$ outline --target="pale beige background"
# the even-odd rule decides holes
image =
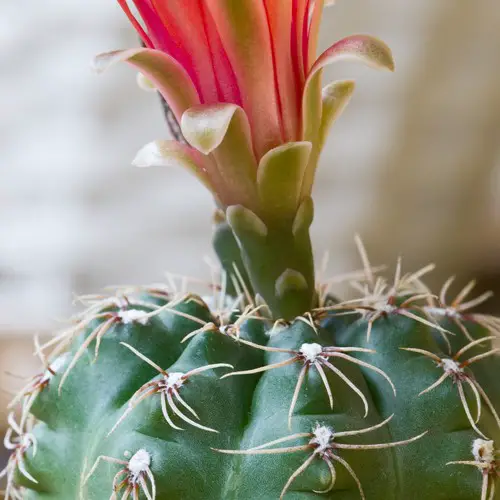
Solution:
[[[135,153],[144,143],[167,135],[156,97],[138,90],[132,70],[119,67],[100,77],[89,70],[89,60],[99,51],[136,45],[138,40],[114,0],[3,0],[0,6],[0,340],[0,385],[11,386],[19,383],[3,373],[8,369],[24,375],[33,370],[26,334],[49,331],[71,312],[72,293],[95,291],[108,284],[158,281],[165,269],[206,278],[209,273],[201,258],[209,253],[211,197],[185,172],[161,170],[139,171],[128,165]],[[324,17],[322,46],[352,32],[367,32],[381,37],[393,47],[398,69],[394,76],[345,63],[327,71],[327,78],[358,77],[358,89],[352,103],[334,129],[322,160],[316,188],[317,219],[312,230],[318,256],[328,249],[331,254],[330,271],[345,271],[358,266],[352,242],[354,232],[361,232],[376,262],[391,261],[401,252],[411,268],[431,260],[440,263],[441,277],[456,269],[465,272],[491,272],[500,267],[500,197],[500,3],[496,0],[340,0]]]

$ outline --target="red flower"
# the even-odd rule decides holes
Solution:
[[[179,121],[184,135],[194,149],[164,141],[148,146],[136,160],[142,164],[181,162],[191,168],[214,193],[222,206],[242,204],[259,212],[263,211],[257,206],[258,172],[270,161],[291,165],[282,174],[293,178],[297,193],[291,205],[296,209],[300,198],[310,194],[317,161],[330,124],[343,108],[352,94],[353,82],[335,82],[321,91],[321,73],[324,66],[339,59],[356,58],[374,66],[393,69],[391,52],[382,41],[363,35],[351,36],[337,42],[316,59],[317,40],[322,12],[326,0],[132,0],[142,21],[135,17],[125,0],[117,0],[142,38],[147,48],[113,52],[97,57],[98,66],[102,68],[118,60],[126,60],[140,70],[163,95]]]

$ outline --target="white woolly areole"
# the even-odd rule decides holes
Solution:
[[[183,378],[185,375],[185,373],[179,372],[175,372],[173,373],[169,373],[165,378],[166,388],[169,389],[176,389],[180,388],[183,384],[184,382]]]
[[[314,362],[318,356],[322,353],[323,347],[316,343],[305,343],[300,347],[299,351],[305,358],[308,362]]]
[[[447,358],[443,358],[441,361],[440,365],[444,370],[445,372],[458,373],[463,373],[463,370],[455,360]]]
[[[329,427],[317,425],[313,432],[314,437],[311,439],[310,444],[313,444],[317,446],[317,451],[321,453],[326,451],[327,449],[331,448],[331,441],[334,435],[333,429]]]
[[[128,469],[132,475],[132,479],[133,481],[137,480],[140,476],[148,470],[151,463],[151,456],[145,449],[139,449],[130,459],[128,465]]]
[[[118,312],[117,314],[121,320],[123,324],[129,324],[135,322],[139,323],[142,325],[146,325],[149,320],[147,313],[141,310],[133,309],[123,310]]]
[[[472,448],[472,453],[476,461],[481,462],[492,463],[494,460],[495,449],[494,448],[494,442],[491,440],[484,440],[478,438],[473,441]]]

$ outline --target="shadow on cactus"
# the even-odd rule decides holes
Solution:
[[[124,0],[118,1],[139,33],[146,47],[98,55],[95,65],[98,71],[124,60],[139,70],[141,86],[158,91],[167,104],[177,140],[158,140],[144,147],[133,162],[139,166],[182,166],[192,172],[213,194],[216,204],[214,247],[221,264],[204,297],[188,292],[189,281],[116,289],[112,294],[81,297],[86,310],[72,318],[72,325],[44,344],[34,344],[45,371],[29,381],[12,402],[5,445],[13,453],[1,475],[7,477],[6,499],[82,500],[301,500],[317,498],[340,500],[493,500],[500,468],[495,443],[500,443],[500,391],[495,379],[500,363],[492,343],[500,329],[500,320],[470,310],[490,296],[470,297],[474,283],[470,283],[449,303],[450,279],[436,297],[422,281],[433,265],[405,275],[398,259],[394,278],[386,279],[370,263],[360,239],[355,238],[363,269],[341,277],[352,286],[358,298],[342,301],[330,295],[331,283],[316,280],[309,233],[313,217],[312,187],[317,163],[329,129],[353,94],[353,81],[334,82],[321,89],[322,68],[341,59],[356,59],[378,68],[393,70],[392,52],[383,42],[362,34],[341,39],[316,59],[318,28],[326,0],[201,0],[197,2],[135,0],[134,13]]]

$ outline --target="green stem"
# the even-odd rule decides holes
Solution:
[[[312,220],[312,202],[308,197],[300,207],[293,223],[265,223],[249,210],[241,206],[228,207],[226,214],[228,222],[239,248],[239,255],[255,293],[261,296],[270,309],[274,319],[290,320],[311,310],[316,304],[317,299],[315,289],[314,264],[309,233],[309,227]],[[227,269],[226,255],[235,255],[234,246],[226,235],[227,248],[224,248],[224,254],[216,248],[218,255],[222,255],[223,266]]]
[[[311,247],[309,239],[298,243],[290,232],[284,232],[276,229],[269,232],[265,242],[253,242],[242,245],[242,257],[254,288],[262,297],[269,307],[274,318],[290,320],[310,310],[315,304],[314,270]]]

